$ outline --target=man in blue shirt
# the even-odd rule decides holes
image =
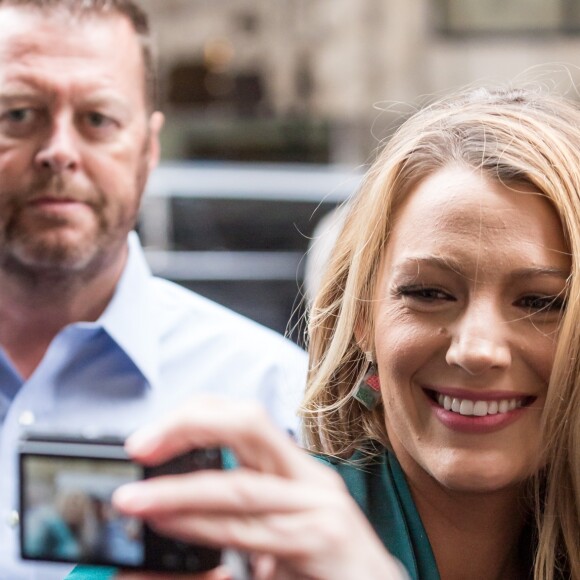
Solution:
[[[147,17],[132,0],[0,0],[0,553],[0,578],[62,578],[67,572],[62,566],[26,565],[17,559],[16,447],[22,430],[31,428],[89,434],[108,433],[124,434],[198,392],[261,400],[282,429],[297,430],[295,410],[302,393],[306,368],[305,353],[278,335],[173,284],[152,277],[133,229],[146,179],[158,160],[162,114],[154,109],[154,75]]]

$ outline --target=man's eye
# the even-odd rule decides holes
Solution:
[[[24,138],[29,136],[38,129],[45,119],[42,109],[36,109],[28,107],[21,107],[19,108],[6,109],[0,112],[0,135],[12,138]]]
[[[101,113],[97,112],[91,112],[86,115],[86,120],[89,126],[93,128],[106,128],[110,127],[114,125],[114,121],[109,117]]]
[[[27,108],[19,108],[6,111],[3,115],[4,119],[11,122],[18,123],[23,123],[32,121],[34,117],[34,113],[33,109]]]

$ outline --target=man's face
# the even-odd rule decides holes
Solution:
[[[0,9],[0,267],[39,273],[46,271],[65,274],[90,270],[122,254],[127,232],[134,226],[141,196],[147,177],[158,159],[158,133],[162,124],[162,114],[155,113],[149,117],[145,106],[143,64],[138,39],[128,20],[121,16],[89,17],[72,22],[64,16],[45,15],[24,9],[8,7]]]

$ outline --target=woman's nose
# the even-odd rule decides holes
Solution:
[[[491,308],[485,309],[478,309],[472,308],[464,313],[453,329],[451,342],[446,354],[446,360],[449,365],[460,367],[471,375],[479,375],[493,368],[507,368],[511,363],[511,354],[506,335],[508,328],[507,322],[496,315]]]

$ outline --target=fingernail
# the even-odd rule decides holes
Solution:
[[[151,503],[149,495],[142,487],[142,485],[138,483],[129,483],[123,485],[114,491],[112,498],[115,506],[132,512],[139,511],[147,508]]]
[[[128,437],[125,443],[125,450],[131,455],[141,455],[150,452],[158,443],[158,434],[149,428],[144,428],[137,431]]]

